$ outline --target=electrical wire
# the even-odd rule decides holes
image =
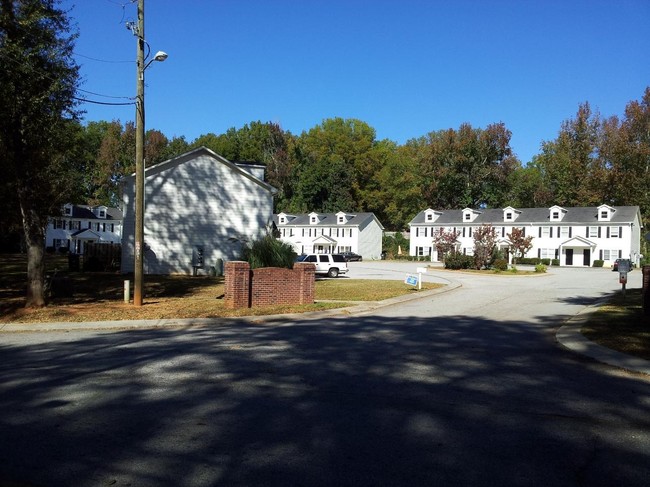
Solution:
[[[100,105],[113,106],[124,106],[135,105],[136,103],[135,101],[129,102],[115,103],[117,102],[105,102],[87,99],[74,96],[72,98],[78,101],[85,103]]]

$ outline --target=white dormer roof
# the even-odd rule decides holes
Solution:
[[[69,203],[63,206],[63,215],[66,216],[72,216],[73,212],[73,205]]]
[[[478,216],[481,212],[474,210],[470,208],[466,208],[462,210],[463,214],[463,222],[473,222]]]
[[[509,206],[503,209],[503,221],[506,222],[512,222],[516,220],[521,213],[521,211],[514,208],[510,206]]]
[[[309,216],[309,221],[310,225],[313,224],[318,224],[320,221],[320,216],[319,214],[315,212],[311,212],[308,216]]]
[[[92,210],[93,214],[98,218],[105,218],[107,217],[107,213],[108,207],[104,206],[96,206],[98,207],[93,207]]]
[[[552,221],[562,221],[567,212],[567,210],[557,205],[555,205],[549,208],[549,220]]]
[[[442,215],[442,212],[433,210],[429,208],[424,211],[424,216],[425,222],[433,223],[434,222]]]
[[[610,221],[616,209],[608,205],[604,204],[597,207],[598,213],[598,221]]]
[[[291,214],[288,214],[283,212],[278,214],[278,224],[282,225],[287,224],[291,223],[290,222],[296,218],[296,216]]]
[[[337,213],[336,214],[336,220],[337,224],[344,224],[348,222],[353,216],[353,215],[346,214],[345,212],[341,211]]]

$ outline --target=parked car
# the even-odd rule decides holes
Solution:
[[[624,267],[627,263],[628,272],[633,270],[633,266],[630,260],[629,259],[625,259],[619,258],[620,259],[616,259],[612,267],[612,271],[618,271],[619,269],[619,263],[620,265],[622,261]]]
[[[340,254],[344,257],[347,262],[356,261],[362,261],[362,256],[353,252],[349,251],[345,252],[341,252]]]
[[[343,256],[339,254],[305,254],[298,256],[297,261],[312,263],[316,266],[316,274],[323,274],[333,278],[337,277],[338,275],[347,273],[348,269],[347,262]]]

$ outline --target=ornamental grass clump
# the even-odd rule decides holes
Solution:
[[[263,237],[252,242],[243,248],[241,258],[249,263],[252,269],[264,267],[278,267],[292,269],[297,255],[292,246],[277,239],[271,234],[268,234]]]

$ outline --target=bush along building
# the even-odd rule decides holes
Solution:
[[[532,248],[522,257],[546,259],[559,265],[577,267],[599,265],[611,266],[617,258],[631,259],[632,263],[638,266],[640,259],[640,242],[642,226],[639,206],[611,206],[604,204],[597,207],[581,207],[519,208],[488,209],[434,210],[429,208],[419,213],[410,223],[410,255],[424,257],[434,262],[442,261],[443,257],[434,241],[439,232],[457,232],[458,236],[454,242],[455,250],[466,255],[474,255],[473,233],[483,225],[491,225],[496,231],[497,247],[511,264],[515,255],[509,237],[513,228],[520,228],[524,236],[532,238]]]

